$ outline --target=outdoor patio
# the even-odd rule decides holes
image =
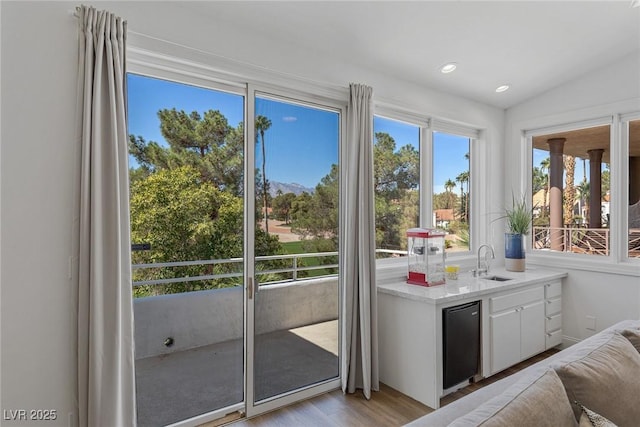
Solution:
[[[243,339],[235,339],[227,341],[186,350],[139,359],[136,363],[138,425],[143,427],[162,426],[199,415],[243,401]],[[257,336],[255,342],[256,356],[255,367],[256,371],[255,390],[257,401],[337,376],[339,371],[338,348],[338,320],[331,320],[307,326],[265,333]]]

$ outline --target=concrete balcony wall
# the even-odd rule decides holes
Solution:
[[[243,291],[241,287],[139,298],[134,300],[136,358],[138,359],[185,350],[215,343],[242,338],[244,329]],[[338,278],[330,277],[277,284],[262,285],[256,296],[258,303],[256,307],[256,333],[260,334],[280,330],[284,330],[336,319],[338,315]],[[164,346],[164,340],[170,337],[175,341],[171,347]]]

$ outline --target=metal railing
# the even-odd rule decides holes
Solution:
[[[169,284],[239,277],[243,276],[242,268],[243,258],[238,258],[203,260],[183,261],[156,263],[132,264],[132,270],[137,270],[167,268],[210,265],[239,264],[238,271],[233,272],[166,278],[143,280],[137,280],[132,282],[133,287],[148,285],[165,285]],[[319,252],[317,253],[308,253],[264,256],[255,257],[257,267],[261,262],[291,260],[291,266],[283,268],[256,270],[256,275],[261,276],[272,274],[282,274],[291,273],[291,278],[285,281],[296,281],[301,279],[299,272],[337,269],[339,265],[335,263],[312,266],[300,265],[299,259],[320,258],[337,256],[339,252]],[[406,256],[408,251],[385,249],[376,249],[376,253],[394,256]],[[338,276],[334,273],[313,276],[312,278]],[[312,277],[303,277],[307,280]],[[274,282],[262,282],[262,284]]]
[[[337,256],[339,252],[319,252],[317,253],[289,254],[281,255],[259,256],[255,258],[257,267],[260,262],[270,261],[292,260],[291,267],[280,268],[274,269],[256,270],[256,275],[291,273],[292,275],[291,281],[295,281],[299,279],[299,272],[306,271],[321,270],[338,268],[338,264],[334,263],[330,264],[323,264],[315,266],[299,266],[299,259],[310,258],[320,258],[324,257]],[[242,277],[243,273],[240,265],[237,272],[210,274],[191,276],[132,281],[134,287],[145,285],[160,285],[227,278]],[[207,260],[181,261],[160,263],[132,264],[132,270],[151,269],[194,266],[211,265],[235,264],[242,264],[244,260],[240,257],[236,258]],[[334,276],[337,274],[326,274],[318,277]]]
[[[610,230],[607,228],[586,228],[577,226],[563,227],[548,227],[534,226],[532,235],[533,237],[533,249],[544,250],[551,250],[565,252],[582,253],[608,256],[610,253]],[[640,230],[629,230],[628,243],[629,257],[640,257]]]

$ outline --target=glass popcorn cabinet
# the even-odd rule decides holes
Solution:
[[[408,274],[407,283],[423,286],[433,286],[445,283],[445,232],[440,230],[433,229],[414,228],[407,230],[408,248]]]

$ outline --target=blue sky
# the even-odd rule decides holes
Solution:
[[[578,185],[582,180],[586,171],[586,175],[587,181],[589,181],[589,164],[588,157],[584,163],[583,158],[576,158],[576,163],[574,175],[574,184]],[[540,167],[541,161],[550,156],[549,151],[534,149],[533,152],[533,167]],[[606,166],[603,162],[601,170],[604,171],[606,170]],[[583,167],[583,163],[585,166],[587,167]]]
[[[256,114],[268,117],[272,124],[265,134],[266,155],[267,161],[266,173],[269,180],[286,183],[297,183],[313,189],[330,170],[331,165],[338,162],[339,115],[335,112],[260,97],[256,101]],[[175,108],[187,112],[198,111],[201,115],[209,109],[220,110],[231,126],[236,127],[243,119],[244,96],[130,74],[128,80],[128,91],[129,133],[138,136],[143,136],[146,141],[155,141],[163,145],[168,146],[160,132],[160,122],[157,115],[158,110]],[[434,133],[434,192],[444,192],[443,184],[448,179],[454,180],[459,173],[469,169],[464,156],[469,151],[468,138],[438,133]],[[419,127],[379,117],[374,117],[374,132],[387,132],[395,139],[397,149],[407,144],[419,147]],[[256,146],[256,165],[261,169],[261,145]],[[132,166],[136,166],[135,161],[130,159]]]
[[[464,155],[470,151],[469,142],[469,138],[437,132],[434,132],[433,151],[433,171],[434,193],[439,193],[445,191],[444,187],[444,183],[449,179],[455,182],[455,178],[462,172],[469,170],[469,164]],[[395,139],[397,149],[408,144],[414,146],[419,152],[419,134],[420,130],[418,126],[409,124],[402,122],[376,116],[374,119],[374,132],[386,132]],[[459,183],[457,183],[453,191],[459,193]]]
[[[338,163],[339,119],[338,113],[269,99],[256,98],[256,115],[261,115],[271,119],[271,127],[265,132],[266,172],[268,180],[286,183],[297,183],[313,189],[330,171],[331,165]],[[261,141],[256,147],[256,165],[261,169],[262,161]]]
[[[267,116],[273,124],[265,133],[265,140],[267,164],[266,172],[268,180],[288,183],[297,183],[313,189],[330,170],[331,165],[338,162],[339,117],[337,113],[273,100],[258,98],[256,102],[256,114]],[[201,115],[209,109],[220,110],[231,126],[236,127],[243,121],[243,96],[129,74],[128,86],[129,133],[142,136],[147,141],[153,141],[168,146],[160,131],[160,122],[157,115],[158,110],[175,108],[187,112],[198,111]],[[256,152],[256,165],[261,168],[261,150],[258,144]],[[136,163],[131,158],[133,167]]]

